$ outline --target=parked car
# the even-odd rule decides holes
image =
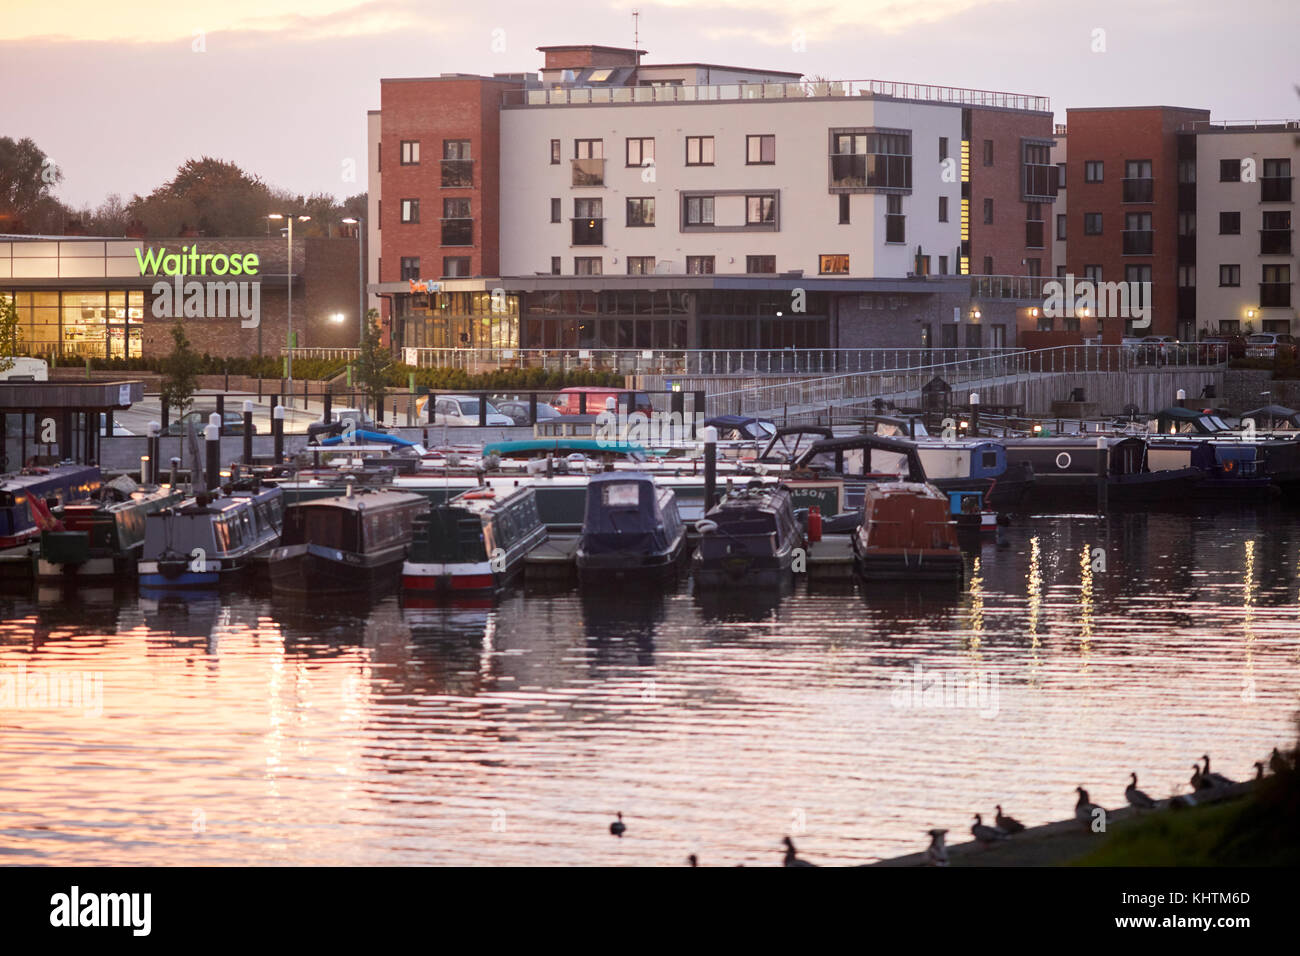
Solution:
[[[192,423],[199,437],[203,438],[203,429],[209,422],[209,417],[216,410],[202,411],[196,410],[190,412],[177,421],[171,422],[161,434],[172,437],[184,436],[187,432],[187,426]],[[226,410],[223,415],[223,422],[224,434],[242,436],[244,432],[242,413],[231,410]],[[252,434],[257,435],[256,425],[252,425]]]
[[[627,400],[622,397],[630,394],[630,412],[640,412],[650,415],[654,410],[648,393],[626,389],[594,386],[566,387],[550,403],[563,414],[574,415],[582,413],[580,395],[586,394],[585,413],[591,415],[597,415],[607,410],[609,400],[614,399],[616,409],[622,409]]]
[[[1175,363],[1181,360],[1183,356],[1183,351],[1177,339],[1172,336],[1159,336],[1154,335],[1141,338],[1137,352],[1137,361],[1141,364],[1161,365]]]
[[[1296,340],[1292,335],[1283,333],[1260,333],[1247,336],[1245,356],[1249,358],[1258,358],[1296,360],[1298,351]]]
[[[464,395],[439,395],[434,406],[434,423],[452,426],[471,427],[480,426],[480,399],[474,396]],[[491,426],[511,426],[515,423],[508,417],[500,412],[491,402],[486,402],[486,425]]]
[[[116,437],[121,436],[131,436],[135,433],[120,425],[114,417],[112,424],[112,435]],[[106,422],[106,417],[105,413],[99,413],[99,434],[104,434]]]
[[[494,403],[498,411],[510,418],[515,425],[526,426],[530,424],[529,415],[529,404],[528,400],[510,399]],[[536,406],[536,420],[539,422],[562,417],[562,412],[545,402],[539,402]]]
[[[1197,353],[1202,361],[1219,362],[1244,357],[1246,350],[1245,338],[1239,334],[1223,334],[1203,338],[1197,344]]]
[[[321,418],[307,426],[308,437],[342,435],[346,422],[351,422],[354,431],[382,432],[386,430],[368,414],[355,407],[331,408],[331,421],[327,425]]]

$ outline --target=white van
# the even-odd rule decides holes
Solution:
[[[8,369],[0,372],[0,381],[35,381],[44,382],[49,380],[48,363],[42,359],[23,357],[15,357],[9,360],[14,364]]]

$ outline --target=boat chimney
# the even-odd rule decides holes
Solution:
[[[345,497],[349,498],[353,497],[354,487],[356,479],[354,475],[348,475],[345,479]]]
[[[716,487],[716,460],[718,433],[716,427],[708,426],[702,430],[701,435],[703,442],[704,464],[705,514],[713,507]],[[730,492],[730,477],[727,483]]]

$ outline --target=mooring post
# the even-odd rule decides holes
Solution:
[[[253,462],[253,411],[254,405],[251,400],[245,400],[243,404],[243,461],[246,466],[251,466]]]
[[[204,430],[206,442],[206,476],[205,489],[210,492],[220,487],[219,465],[220,457],[220,428],[213,419],[219,419],[215,412]]]
[[[276,405],[272,410],[272,427],[274,446],[273,454],[276,465],[283,461],[284,440],[284,406]]]
[[[712,426],[708,426],[703,429],[701,434],[704,444],[704,458],[705,472],[704,476],[705,494],[704,514],[707,515],[713,505],[716,487],[716,445],[718,437],[717,429]]]
[[[1098,514],[1105,514],[1108,509],[1108,477],[1109,473],[1108,462],[1108,445],[1105,437],[1099,436],[1097,440],[1098,458],[1097,497]]]

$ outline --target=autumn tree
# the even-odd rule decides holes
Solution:
[[[365,398],[374,405],[376,421],[382,416],[383,401],[386,395],[386,373],[393,363],[390,352],[382,346],[378,309],[369,309],[366,316],[366,330],[360,344],[359,354],[355,364],[356,379]]]
[[[163,408],[177,408],[182,418],[193,403],[193,397],[198,388],[198,376],[201,365],[201,358],[192,348],[178,317],[173,324],[170,333],[173,340],[173,350],[163,362],[160,397]]]

